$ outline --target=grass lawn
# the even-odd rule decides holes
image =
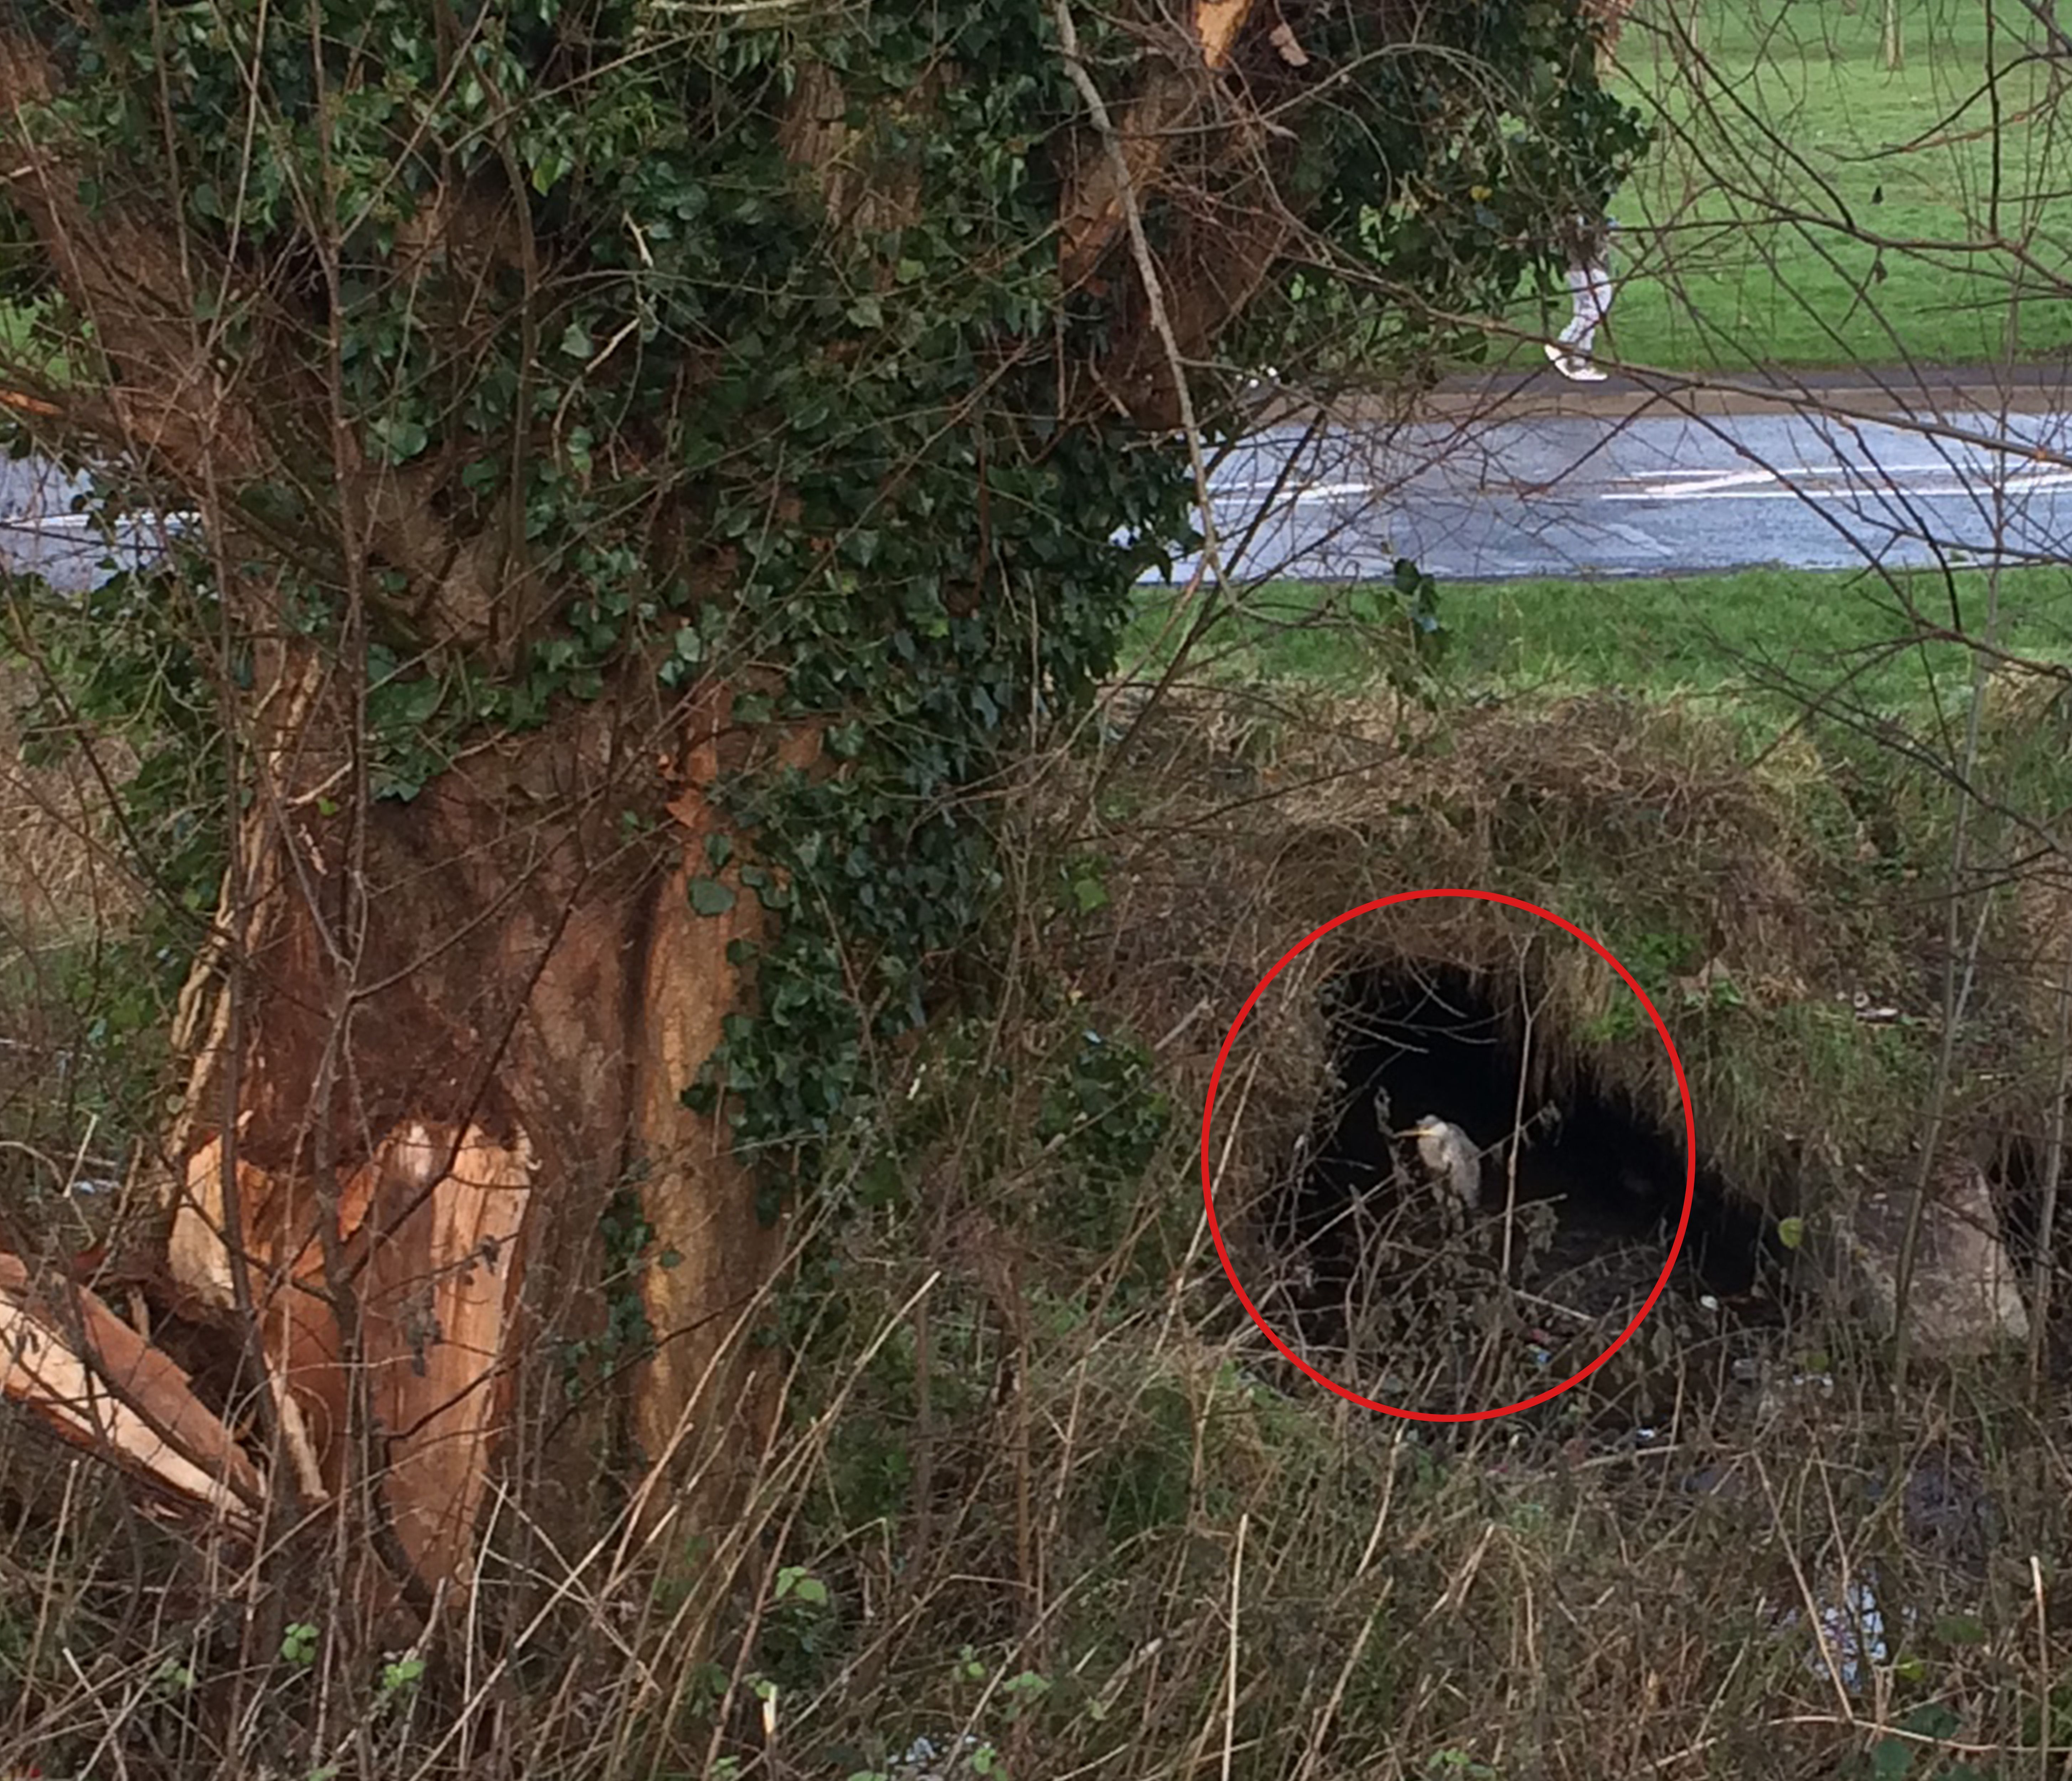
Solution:
[[[6,384],[25,371],[40,380],[63,385],[72,375],[72,363],[67,353],[56,348],[49,339],[35,332],[41,313],[37,302],[0,302],[0,384]]]
[[[1622,229],[1615,269],[1621,281],[1605,345],[1618,359],[1671,369],[1970,363],[2062,352],[2072,334],[2072,69],[2059,96],[2034,48],[2041,31],[2021,0],[1899,0],[1904,66],[1889,71],[1882,52],[1882,0],[1643,0],[1625,30],[1614,84],[1658,128],[1648,158],[1612,207]]]
[[[1796,687],[1832,691],[1856,709],[1919,721],[1959,709],[1969,687],[1971,655],[1960,644],[1922,640],[1902,606],[1910,601],[1923,623],[1984,631],[1988,580],[1982,571],[1897,577],[1760,569],[1734,574],[1621,581],[1553,581],[1445,585],[1438,598],[1444,634],[1435,662],[1440,679],[1458,695],[1509,696],[1614,687],[1646,694],[1716,699],[1770,726],[1799,708]],[[1190,661],[1205,673],[1297,680],[1350,691],[1405,667],[1411,633],[1391,592],[1280,582],[1260,589],[1213,626]],[[2072,569],[2012,572],[2001,577],[2001,643],[2011,654],[2072,663]],[[1124,663],[1161,660],[1177,594],[1145,594]]]

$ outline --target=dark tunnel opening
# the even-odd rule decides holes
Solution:
[[[2036,1137],[2010,1133],[2001,1139],[1988,1174],[2000,1236],[2025,1303],[2033,1318],[2037,1313],[2037,1273],[2044,1245],[2045,1196],[2049,1180],[2049,1144]],[[2059,1163],[2060,1204],[2052,1211],[2045,1332],[2047,1358],[2054,1377],[2072,1375],[2072,1173],[2065,1159]]]
[[[1361,1264],[1361,1244],[1344,1209],[1371,1196],[1404,1195],[1405,1132],[1429,1114],[1459,1126],[1482,1155],[1479,1221],[1502,1220],[1515,1147],[1517,1206],[1540,1209],[1540,1246],[1517,1262],[1511,1280],[1538,1304],[1599,1319],[1653,1289],[1680,1211],[1686,1165],[1681,1133],[1668,1137],[1617,1094],[1583,1079],[1556,1104],[1530,1091],[1519,1104],[1522,1048],[1516,1025],[1490,1003],[1490,988],[1457,968],[1416,974],[1375,968],[1338,977],[1325,990],[1337,1094],[1320,1115],[1276,1221],[1276,1245],[1297,1254],[1313,1302],[1328,1300]],[[1782,1257],[1772,1225],[1700,1156],[1688,1233],[1669,1288],[1695,1299],[1704,1295],[1750,1321],[1774,1321]]]

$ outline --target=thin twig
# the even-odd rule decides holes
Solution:
[[[1240,1513],[1231,1567],[1224,1732],[1221,1772],[1222,1781],[1230,1781],[1235,1751],[1235,1726],[1238,1697],[1242,1570],[1249,1516],[1247,1510]]]
[[[2041,1410],[2045,1388],[2043,1370],[2050,1303],[2056,1217],[2062,1183],[2068,1094],[2072,1094],[2072,944],[2068,944],[2060,975],[2056,1040],[2057,1067],[2049,1118],[2049,1134],[2036,1231],[2033,1273],[2029,1363],[2034,1401]]]

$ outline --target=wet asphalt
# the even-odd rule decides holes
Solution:
[[[1938,373],[1935,383],[1886,387],[1832,380],[1779,388],[1566,385],[1552,374],[1450,388],[1411,412],[1301,411],[1291,403],[1215,463],[1210,475],[1219,553],[1239,575],[1338,581],[1383,577],[1400,556],[1446,580],[1658,576],[1776,566],[1822,570],[2072,561],[2072,392],[2032,375],[2014,388],[1979,374]],[[1182,581],[1202,566],[1198,554],[1175,565]]]
[[[1214,527],[1225,573],[1356,582],[1385,577],[1404,556],[1446,581],[1675,575],[1774,565],[1811,569],[2072,562],[2072,368],[2033,367],[2014,376],[1959,369],[1877,380],[1848,372],[1696,385],[1616,377],[1602,384],[1569,384],[1550,371],[1453,381],[1405,409],[1367,400],[1322,412],[1285,393],[1261,412],[1261,425],[1211,466]],[[0,560],[68,591],[89,587],[152,553],[158,524],[134,526],[109,544],[70,510],[81,485],[46,462],[0,460]],[[1176,581],[1207,572],[1199,553],[1174,565]]]

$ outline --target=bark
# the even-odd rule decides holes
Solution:
[[[421,1578],[460,1584],[473,1566],[472,1530],[525,1335],[517,1294],[530,1258],[580,1255],[615,1188],[637,1179],[659,1257],[643,1278],[660,1353],[636,1386],[635,1425],[649,1455],[660,1457],[693,1421],[701,1442],[734,1434],[739,1385],[721,1362],[729,1330],[754,1301],[774,1258],[773,1236],[756,1221],[751,1183],[727,1150],[724,1118],[694,1114],[680,1099],[744,991],[726,947],[756,934],[760,906],[744,896],[727,917],[697,916],[686,884],[717,825],[699,781],[721,770],[726,695],[716,687],[693,704],[693,740],[670,777],[626,748],[623,714],[594,713],[487,751],[435,779],[413,803],[372,805],[356,838],[349,815],[321,818],[299,782],[267,786],[245,843],[258,893],[249,920],[226,908],[222,925],[250,936],[241,973],[251,1041],[199,1047],[186,1105],[199,1116],[234,1102],[239,1119],[233,1172],[218,1122],[182,1146],[191,1160],[168,1247],[173,1272],[199,1301],[228,1309],[232,1274],[227,1180],[233,1172],[267,1348],[285,1388],[284,1443],[306,1499],[376,1479],[402,1549]],[[619,813],[653,801],[674,782],[678,860],[619,839]],[[341,957],[323,905],[356,852],[366,889],[357,950]],[[336,717],[320,700],[302,720],[304,737],[331,734]],[[369,1443],[357,1471],[349,1436],[363,1427]],[[231,993],[228,979],[202,999],[220,1012]],[[352,1414],[354,1378],[366,1380],[365,1411]],[[219,1012],[198,1024],[219,1035],[230,1025]]]
[[[1177,147],[1212,117],[1217,89],[1212,76],[1228,62],[1238,34],[1252,13],[1253,0],[1196,0],[1190,19],[1195,41],[1156,64],[1140,91],[1122,110],[1117,128],[1125,172],[1120,177],[1105,147],[1088,130],[1079,145],[1078,171],[1060,212],[1060,270],[1068,288],[1085,282],[1121,232],[1125,215],[1124,192],[1132,191],[1143,205],[1159,190]]]
[[[738,1383],[723,1361],[726,1334],[757,1299],[776,1251],[719,1116],[695,1114],[679,1098],[746,991],[726,948],[759,931],[760,905],[744,895],[727,917],[697,917],[686,885],[717,823],[705,781],[747,761],[749,738],[723,734],[730,700],[717,686],[673,711],[646,698],[566,711],[537,734],[486,748],[438,775],[409,804],[353,798],[356,720],[349,668],[282,635],[264,586],[236,585],[238,625],[257,645],[257,691],[241,703],[240,770],[249,798],[214,934],[196,958],[173,1035],[189,1077],[157,1174],[171,1217],[165,1264],[182,1312],[224,1327],[254,1320],[279,1414],[269,1471],[304,1507],[342,1498],[422,1580],[463,1584],[517,1358],[549,1321],[596,1321],[590,1264],[598,1213],[620,1184],[639,1180],[656,1243],[643,1288],[660,1351],[635,1381],[633,1422],[644,1447],[688,1467],[738,1431]],[[51,418],[72,440],[95,431],[137,450],[227,544],[240,536],[230,491],[264,477],[310,485],[335,437],[320,380],[270,361],[218,368],[178,238],[161,211],[116,199],[88,211],[61,138],[27,126],[58,84],[42,45],[0,26],[0,113],[12,120],[11,188],[105,355],[105,397],[64,396]],[[330,503],[365,519],[367,555],[409,576],[409,614],[427,642],[503,641],[545,598],[528,566],[504,551],[504,519],[467,536],[438,516],[439,465],[396,471],[367,462],[349,435]],[[472,192],[425,207],[398,252],[509,264],[521,249],[495,195]],[[571,1491],[587,1496],[587,1457],[563,1468]],[[659,835],[620,819],[669,814]],[[800,737],[783,751],[803,764],[814,749]],[[283,336],[310,321],[276,313]]]
[[[1597,31],[1596,66],[1600,77],[1610,75],[1616,68],[1618,47],[1625,23],[1632,9],[1633,0],[1584,0],[1584,15],[1593,21]]]
[[[265,586],[225,579],[234,620],[257,658],[237,719],[240,817],[221,907],[183,995],[174,1038],[188,1079],[159,1159],[167,1272],[187,1315],[257,1332],[273,1446],[261,1473],[229,1431],[249,1407],[203,1405],[187,1377],[88,1296],[76,1340],[58,1341],[20,1281],[0,1269],[0,1320],[56,1357],[43,1373],[10,1363],[6,1394],[189,1502],[248,1515],[269,1487],[293,1509],[334,1503],[417,1582],[465,1586],[520,1357],[565,1314],[594,1319],[594,1237],[599,1212],[621,1185],[636,1181],[655,1240],[639,1288],[657,1350],[634,1378],[631,1426],[650,1462],[709,1479],[756,1452],[775,1397],[742,1371],[740,1336],[779,1260],[783,1233],[758,1222],[749,1171],[730,1151],[726,1110],[694,1113],[681,1094],[753,990],[729,950],[763,934],[765,913],[738,877],[753,837],[733,837],[732,866],[715,874],[705,844],[722,827],[713,787],[763,760],[816,768],[818,733],[753,735],[734,724],[725,684],[664,708],[635,663],[618,699],[561,711],[540,732],[490,743],[437,774],[408,804],[362,798],[352,668],[283,630]],[[72,438],[95,432],[137,450],[236,560],[266,556],[230,496],[261,479],[302,487],[333,522],[319,548],[362,540],[347,586],[379,563],[408,578],[399,611],[421,644],[503,646],[551,601],[503,515],[470,536],[445,518],[450,463],[377,466],[333,422],[327,391],[284,343],[323,336],[285,279],[226,295],[260,345],[235,366],[223,359],[196,288],[237,275],[184,248],[166,205],[80,200],[84,166],[33,118],[58,85],[47,52],[19,24],[0,26],[0,117],[10,121],[6,179],[104,355],[104,392],[0,397]],[[1126,179],[1089,140],[1059,216],[1067,279],[1093,279],[1120,236],[1125,196],[1186,191],[1170,265],[1182,354],[1198,354],[1257,286],[1293,226],[1270,197],[1271,166],[1240,129],[1228,86],[1250,49],[1290,69],[1251,0],[1194,0],[1189,40],[1154,64],[1122,113]],[[921,187],[910,173],[870,160],[831,74],[801,80],[784,139],[841,228],[870,232],[914,220]],[[399,265],[438,261],[535,274],[513,187],[439,195],[399,235]],[[1137,311],[1116,371],[1142,414],[1170,407],[1173,368]],[[101,1358],[149,1400],[142,1422],[82,1418],[69,1408]],[[722,915],[693,910],[691,879],[716,876],[734,895]],[[706,1487],[692,1520],[723,1513],[728,1492]],[[582,1442],[563,1442],[568,1476],[588,1473]]]
[[[728,956],[732,945],[759,940],[766,926],[760,900],[741,884],[738,872],[749,856],[738,844],[724,870],[710,866],[706,841],[726,829],[707,793],[722,777],[731,697],[726,687],[712,685],[697,700],[669,811],[676,859],[656,893],[637,998],[633,1094],[639,1155],[648,1171],[643,1199],[659,1260],[642,1275],[645,1311],[659,1344],[635,1393],[635,1434],[648,1458],[709,1461],[712,1454],[684,1448],[696,1423],[736,1426],[753,1451],[775,1406],[768,1377],[751,1382],[721,1368],[742,1319],[779,1260],[781,1231],[754,1217],[754,1186],[746,1167],[730,1151],[723,1117],[700,1115],[684,1106],[682,1094],[722,1038],[725,1016],[748,1003],[750,987]],[[732,907],[717,916],[699,916],[691,907],[690,880],[710,876],[733,893]],[[782,765],[808,769],[820,760],[820,733],[812,728],[785,737],[778,746]]]

